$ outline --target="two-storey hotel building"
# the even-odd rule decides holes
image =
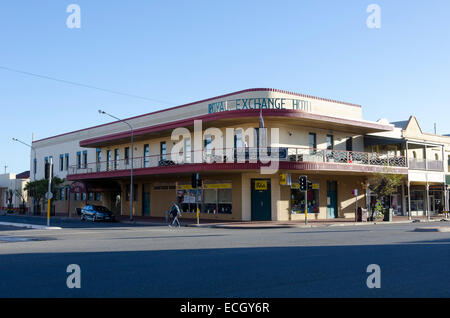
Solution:
[[[173,201],[180,200],[185,217],[195,217],[198,208],[201,219],[242,220],[302,220],[305,216],[305,203],[309,219],[354,218],[356,207],[370,207],[371,195],[368,186],[372,177],[378,173],[392,173],[405,175],[405,188],[399,189],[400,196],[397,200],[400,213],[409,213],[412,196],[410,186],[440,186],[443,202],[446,198],[445,178],[448,168],[444,161],[449,137],[442,137],[440,143],[422,142],[425,154],[432,157],[437,150],[439,156],[432,165],[444,178],[429,184],[415,175],[413,183],[408,181],[410,164],[418,165],[421,158],[409,158],[418,146],[394,124],[382,121],[376,122],[363,120],[361,105],[353,104],[274,89],[259,88],[239,91],[114,122],[35,141],[36,158],[31,154],[31,170],[36,172],[36,179],[43,179],[45,162],[53,158],[54,174],[66,180],[56,193],[55,210],[57,214],[74,215],[76,209],[86,204],[104,205],[118,215],[129,215],[131,199],[134,203],[133,216],[163,217]],[[312,184],[306,193],[298,189],[300,175],[306,175]],[[202,182],[198,190],[192,187],[192,174],[198,174]],[[130,178],[133,165],[133,198],[130,197],[131,184]]]

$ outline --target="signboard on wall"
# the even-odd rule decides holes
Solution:
[[[268,190],[268,185],[267,181],[263,180],[256,180],[255,183],[255,190],[260,191],[264,191]]]
[[[280,185],[291,185],[292,181],[291,183],[291,174],[289,173],[284,173],[280,174]]]
[[[284,109],[289,109],[310,112],[312,111],[312,107],[311,102],[303,99],[279,98],[256,97],[239,99],[227,100],[220,101],[208,104],[208,114],[234,110],[259,109],[273,109],[277,110]]]
[[[320,188],[320,184],[318,183],[312,183],[312,187],[311,189],[315,190],[319,190]],[[292,183],[291,188],[294,189],[299,189],[300,187],[299,183]]]

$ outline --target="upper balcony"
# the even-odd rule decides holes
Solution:
[[[257,148],[223,149],[223,155],[207,149],[200,152],[200,158],[196,158],[193,150],[188,156],[180,156],[181,159],[173,160],[170,153],[164,156],[158,155],[152,155],[144,157],[136,157],[133,161],[133,167],[135,175],[143,175],[186,172],[212,170],[227,170],[231,169],[242,170],[257,169],[271,160],[279,162],[279,168],[285,170],[304,170],[356,172],[364,172],[371,173],[378,172],[407,173],[407,165],[406,158],[402,156],[391,156],[384,154],[338,150],[330,150],[303,148],[268,148],[267,152],[261,148],[259,154]],[[70,166],[68,180],[114,177],[121,177],[130,175],[131,165],[131,159],[112,160],[90,163],[85,166]]]
[[[441,160],[420,159],[411,158],[413,159],[409,159],[409,168],[413,170],[419,170],[438,171],[444,171],[444,162]]]

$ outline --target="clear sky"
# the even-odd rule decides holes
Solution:
[[[415,114],[424,131],[432,132],[436,122],[438,133],[450,133],[450,18],[450,0],[397,0],[393,1],[369,0],[307,0],[171,1],[41,0],[37,1],[3,0],[0,5],[0,66],[146,97],[153,100],[138,99],[15,73],[0,68],[0,173],[4,172],[4,164],[8,165],[7,171],[18,173],[29,169],[29,149],[11,141],[12,136],[31,143],[32,132],[38,139],[107,122],[108,118],[97,113],[97,109],[101,108],[119,117],[129,117],[246,88],[269,87],[361,104],[365,120],[386,118],[392,121],[404,120]],[[366,24],[368,4],[377,3],[381,9],[381,29],[369,29]],[[81,7],[81,29],[68,29],[66,8],[73,2]]]

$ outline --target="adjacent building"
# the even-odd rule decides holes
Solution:
[[[28,171],[15,175],[17,174],[12,173],[8,173],[0,175],[0,210],[6,210],[19,211],[21,207],[28,201],[28,196],[27,191],[24,190],[26,184],[30,179],[30,175],[29,171]]]

